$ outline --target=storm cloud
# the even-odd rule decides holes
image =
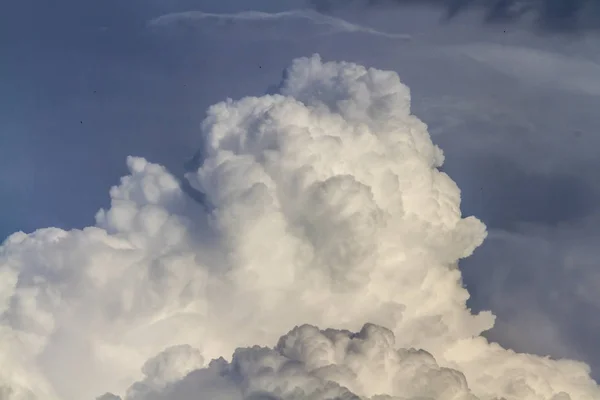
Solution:
[[[336,9],[350,6],[367,7],[377,7],[395,5],[399,6],[408,5],[424,5],[438,7],[444,9],[444,19],[451,19],[465,12],[472,10],[481,10],[484,14],[483,20],[489,23],[500,22],[509,22],[524,18],[529,18],[540,28],[552,31],[576,31],[600,28],[600,3],[595,0],[308,0],[316,9],[323,12],[330,12]]]

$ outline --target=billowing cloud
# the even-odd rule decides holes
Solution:
[[[54,228],[11,235],[0,249],[1,364],[0,379],[11,392],[10,400],[37,399],[75,400],[102,395],[101,399],[216,399],[331,399],[590,400],[600,398],[600,391],[584,363],[513,353],[485,340],[480,334],[493,326],[494,316],[488,312],[474,314],[464,305],[470,294],[463,288],[457,260],[469,256],[486,236],[485,226],[474,217],[461,217],[459,188],[439,168],[443,162],[443,152],[432,143],[425,124],[410,112],[410,91],[395,74],[348,63],[323,62],[316,56],[294,60],[276,94],[230,100],[211,106],[202,127],[202,165],[186,176],[191,186],[204,194],[201,205],[183,193],[180,183],[163,167],[133,156],[128,159],[130,174],[111,190],[111,208],[98,212],[96,226],[70,232]]]
[[[394,334],[383,327],[367,324],[358,333],[329,329],[322,331],[311,325],[298,326],[281,338],[275,348],[255,347],[236,350],[230,363],[222,359],[212,361],[206,368],[197,370],[172,384],[153,391],[143,382],[136,383],[128,393],[126,399],[174,399],[183,400],[224,398],[237,399],[359,399],[359,394],[371,397],[379,395],[380,399],[412,399],[423,398],[476,400],[469,390],[464,375],[458,371],[438,366],[431,354],[422,350],[408,349],[396,350]]]

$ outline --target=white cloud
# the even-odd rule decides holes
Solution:
[[[332,33],[344,32],[349,33],[355,32],[393,39],[410,39],[411,35],[384,32],[376,29],[349,22],[345,20],[331,16],[322,14],[311,10],[292,10],[275,13],[271,13],[256,11],[245,11],[228,14],[209,13],[200,11],[190,11],[166,14],[148,21],[148,25],[152,27],[156,27],[185,22],[197,22],[208,19],[220,21],[258,21],[256,22],[290,19],[306,20],[313,24],[324,26],[330,29]]]
[[[430,399],[583,400],[600,399],[600,393],[585,364],[509,352],[479,336],[493,325],[492,313],[473,314],[464,306],[469,295],[462,285],[457,260],[470,255],[486,236],[484,225],[473,217],[461,218],[459,188],[440,170],[444,155],[431,141],[425,125],[410,112],[410,91],[395,74],[348,63],[323,63],[318,56],[293,61],[277,94],[227,101],[211,107],[202,128],[204,164],[188,177],[191,185],[206,194],[207,208],[193,202],[181,190],[176,180],[162,167],[138,158],[128,158],[130,174],[111,190],[112,208],[98,213],[96,227],[65,232],[54,228],[12,235],[0,249],[2,336],[0,355],[9,369],[0,369],[0,378],[15,388],[30,388],[39,398],[67,400],[87,398],[106,392],[124,394],[126,399],[253,398],[353,398],[387,395],[400,399]],[[249,346],[270,346],[291,327],[306,324],[283,338],[275,349],[238,349]],[[358,336],[332,330],[320,332],[314,326],[357,331],[370,322]],[[233,361],[218,360],[197,371],[208,360],[234,353]],[[12,395],[11,400],[28,398]]]
[[[204,364],[204,359],[198,350],[188,345],[178,345],[170,347],[146,362],[142,368],[145,377],[144,380],[135,384],[129,389],[127,397],[131,399],[139,399],[151,396],[153,392],[161,391],[170,385],[177,382],[193,371],[202,368]]]
[[[359,399],[359,395],[364,396],[394,399],[416,399],[421,398],[475,400],[468,388],[464,375],[457,371],[439,367],[431,355],[423,350],[398,350],[394,348],[394,334],[383,327],[367,324],[357,333],[330,329],[322,331],[311,325],[298,326],[280,339],[275,348],[256,347],[236,350],[230,363],[223,360],[213,362],[205,369],[196,371],[174,384],[141,397],[127,395],[126,399],[173,399],[182,400],[223,398],[232,399]],[[221,397],[213,392],[208,395],[203,388],[217,388],[219,393],[228,395]],[[201,390],[196,390],[198,381],[202,382]]]

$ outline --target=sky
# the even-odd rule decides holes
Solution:
[[[470,6],[448,19],[446,5],[434,1],[425,5],[407,2],[337,5],[315,11],[310,1],[135,1],[77,2],[68,0],[52,7],[28,1],[10,2],[0,18],[0,43],[4,51],[0,72],[0,91],[3,95],[0,110],[0,236],[4,238],[17,231],[32,232],[40,228],[80,229],[94,224],[97,210],[112,206],[109,191],[128,172],[127,157],[133,155],[163,166],[181,181],[190,161],[205,145],[208,128],[200,128],[210,106],[221,101],[278,92],[277,84],[294,59],[318,53],[324,61],[345,61],[397,73],[401,81],[410,88],[412,113],[427,124],[431,140],[443,150],[445,158],[442,168],[460,188],[462,215],[478,217],[487,227],[487,237],[471,256],[459,260],[462,279],[471,296],[467,304],[476,312],[490,309],[496,316],[495,326],[484,336],[516,351],[584,361],[592,367],[592,376],[600,379],[600,353],[596,345],[600,327],[595,317],[599,308],[597,260],[599,205],[597,138],[600,79],[600,46],[592,19],[574,28],[536,23],[547,14],[533,14],[501,21],[486,19],[486,9]],[[267,339],[274,343],[301,321],[291,321]],[[290,96],[302,101],[303,92],[289,89]],[[210,206],[210,194],[199,196]],[[191,182],[185,189],[198,195]]]

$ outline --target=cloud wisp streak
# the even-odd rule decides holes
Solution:
[[[573,56],[569,57],[560,54],[522,46],[474,43],[469,45],[457,46],[451,46],[445,50],[451,53],[462,54],[495,70],[530,84],[535,85],[542,90],[546,88],[558,88],[576,93],[594,96],[600,96],[600,63]]]
[[[326,15],[310,10],[293,10],[277,13],[270,13],[255,11],[246,11],[228,14],[208,13],[200,11],[191,11],[167,14],[148,21],[148,25],[152,27],[163,26],[183,22],[191,22],[200,21],[206,19],[211,19],[223,21],[269,21],[285,19],[297,19],[306,20],[312,23],[325,26],[331,28],[333,33],[362,33],[392,39],[410,40],[411,36],[406,34],[390,33],[381,31],[346,21],[340,18]]]

